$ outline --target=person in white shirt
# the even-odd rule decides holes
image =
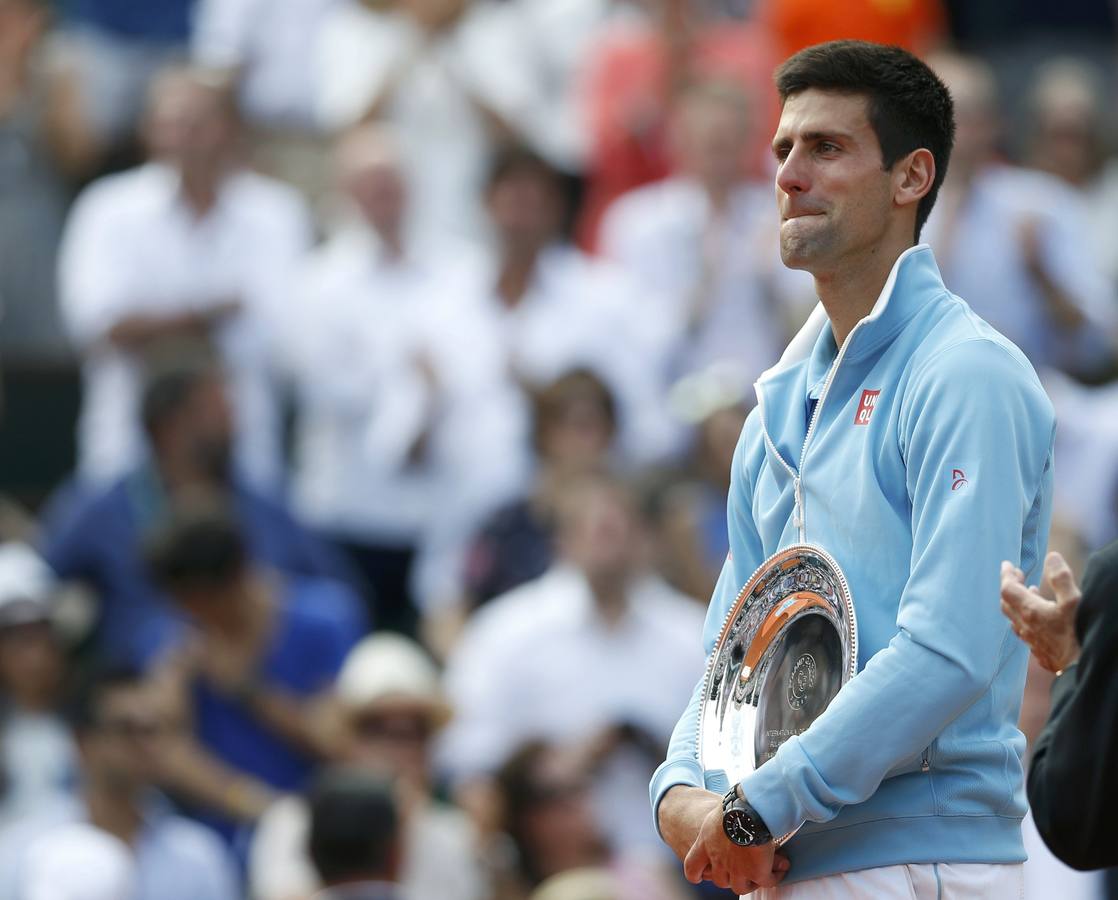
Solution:
[[[0,832],[0,899],[25,900],[26,879],[37,877],[44,847],[49,849],[56,835],[62,840],[73,834],[75,824],[86,823],[111,834],[131,850],[134,860],[134,896],[139,900],[234,900],[242,896],[235,861],[216,833],[202,825],[171,812],[168,802],[153,790],[166,761],[171,725],[151,684],[134,670],[106,668],[86,677],[78,687],[70,711],[81,760],[80,795],[74,798],[38,808],[32,816]]]
[[[441,307],[454,305],[458,269],[475,265],[476,250],[455,241],[429,246],[410,229],[410,193],[397,140],[384,126],[371,125],[351,131],[339,141],[336,159],[338,183],[353,208],[354,219],[308,260],[299,276],[284,340],[286,363],[297,391],[297,435],[292,499],[303,518],[347,552],[373,588],[375,625],[414,634],[417,616],[411,584],[412,560],[436,521],[453,514],[463,491],[480,488],[486,479],[477,461],[487,456],[490,471],[516,450],[511,436],[501,443],[494,428],[484,427],[485,409],[502,392],[503,376],[496,353],[476,344],[464,355],[456,347],[459,337],[440,314]],[[472,450],[483,444],[485,455]]]
[[[166,70],[152,85],[147,128],[152,161],[138,168],[94,182],[78,199],[68,221],[59,259],[60,300],[65,324],[84,357],[85,390],[79,430],[79,474],[88,481],[104,484],[136,464],[143,450],[138,419],[138,370],[144,360],[172,340],[203,337],[218,347],[230,373],[238,432],[237,458],[245,474],[259,486],[275,486],[280,474],[280,425],[271,377],[270,342],[291,268],[309,246],[310,228],[304,205],[292,189],[239,168],[237,161],[237,124],[228,90],[196,69]]]
[[[312,130],[316,124],[313,109],[313,57],[320,28],[330,11],[345,0],[286,0],[281,4],[268,0],[198,0],[194,16],[191,52],[196,63],[207,68],[234,70],[238,77],[239,96],[246,121],[254,125]]]
[[[557,171],[530,149],[509,146],[495,157],[484,199],[496,241],[495,253],[484,265],[466,269],[442,297],[433,338],[439,348],[434,356],[454,372],[443,381],[455,385],[467,377],[487,385],[486,421],[474,417],[463,423],[462,434],[488,436],[469,468],[470,494],[456,499],[458,510],[445,510],[418,564],[417,587],[426,610],[442,608],[457,595],[466,539],[473,534],[482,517],[503,502],[526,491],[533,468],[529,393],[576,369],[586,369],[602,380],[618,403],[618,461],[637,466],[663,460],[678,449],[682,433],[668,417],[652,360],[657,327],[638,283],[617,265],[588,256],[563,238],[564,199]]]
[[[1039,370],[1050,366],[1075,375],[1088,375],[1108,365],[1113,357],[1118,310],[1115,293],[1085,237],[1086,207],[1071,188],[1050,174],[1003,164],[997,160],[998,122],[997,98],[992,73],[977,59],[941,55],[931,63],[950,89],[956,105],[957,131],[955,147],[940,199],[929,218],[923,237],[934,249],[948,289],[967,298],[977,312],[1020,347]]]
[[[545,127],[548,112],[539,83],[539,70],[521,17],[505,4],[467,0],[400,0],[386,12],[371,8],[376,4],[355,2],[340,6],[325,20],[316,51],[315,103],[320,123],[328,129],[341,129],[363,120],[387,122],[399,131],[408,179],[413,186],[415,227],[422,234],[476,238],[485,226],[480,194],[490,157],[498,143],[510,135],[525,140]]]
[[[772,205],[772,184],[745,179],[742,163],[746,148],[755,142],[748,100],[738,87],[707,81],[688,90],[674,124],[674,143],[678,174],[623,195],[607,210],[600,233],[602,254],[618,262],[640,280],[649,310],[661,329],[662,373],[668,382],[718,365],[746,388],[778,358],[801,314],[815,301],[811,281],[780,266],[776,249],[778,220]]]
[[[492,775],[521,743],[537,738],[584,752],[595,773],[594,803],[600,827],[619,853],[664,860],[645,806],[644,778],[654,765],[655,748],[666,744],[673,725],[666,714],[670,697],[685,702],[704,665],[693,638],[700,632],[703,610],[697,602],[673,591],[646,568],[644,536],[633,500],[621,486],[604,478],[591,478],[568,490],[559,515],[560,560],[548,573],[485,605],[468,623],[449,659],[444,679],[456,715],[445,733],[439,757],[467,807],[478,810]]]

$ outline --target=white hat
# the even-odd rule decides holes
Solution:
[[[39,555],[26,544],[18,542],[0,544],[0,627],[50,620],[54,611],[54,593],[58,585],[53,573]]]
[[[439,673],[428,655],[413,641],[392,632],[366,637],[351,650],[344,662],[336,682],[336,694],[343,703],[351,707],[422,707],[440,726],[450,718],[450,708],[442,689]]]
[[[135,872],[134,858],[129,848],[118,838],[90,824],[78,822],[62,825],[47,832],[28,848],[22,871],[19,895],[27,900],[126,900],[133,896]]]

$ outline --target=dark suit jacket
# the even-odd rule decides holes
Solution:
[[[1028,795],[1038,830],[1055,855],[1074,868],[1084,870],[1118,866],[1118,710],[1118,541],[1091,557],[1082,584],[1082,598],[1075,627],[1082,647],[1081,660],[1054,681],[1050,717],[1036,744],[1028,777]]]

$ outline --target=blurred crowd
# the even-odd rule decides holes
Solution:
[[[769,139],[778,112],[770,72],[791,51],[838,36],[897,43],[926,55],[955,95],[959,137],[940,200],[925,230],[950,288],[1025,350],[1059,411],[1056,544],[1074,561],[1118,535],[1118,190],[1115,10],[1107,3],[749,0],[0,0],[0,363],[6,384],[0,415],[23,411],[0,435],[29,464],[75,442],[71,471],[51,472],[48,486],[0,474],[0,900],[197,900],[403,897],[407,900],[670,900],[697,895],[653,830],[646,783],[703,668],[699,638],[706,602],[727,550],[725,506],[732,455],[760,373],[773,364],[815,303],[811,278],[780,265]],[[80,413],[60,429],[43,376],[80,383]],[[1046,690],[1031,681],[1024,727],[1043,720]],[[1074,896],[1064,880],[1034,896]]]

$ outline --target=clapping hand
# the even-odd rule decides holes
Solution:
[[[1043,596],[1035,586],[1026,586],[1023,572],[1008,561],[1003,561],[1001,571],[1001,609],[1010,621],[1014,631],[1029,646],[1040,665],[1052,672],[1061,672],[1078,659],[1080,649],[1075,631],[1075,617],[1080,597],[1080,591],[1068,564],[1058,552],[1051,552],[1045,560],[1044,577],[1054,592],[1055,602]]]

